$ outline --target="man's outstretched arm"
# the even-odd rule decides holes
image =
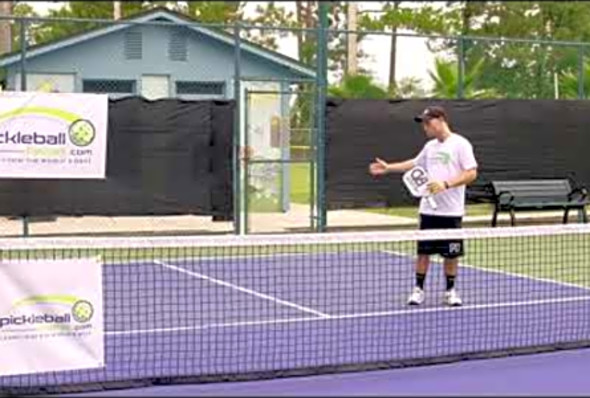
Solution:
[[[376,158],[374,163],[370,163],[370,173],[373,175],[381,175],[393,172],[403,172],[407,171],[411,169],[415,166],[415,161],[412,159],[400,162],[388,163],[379,158]]]

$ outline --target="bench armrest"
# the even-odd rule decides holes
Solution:
[[[508,194],[509,198],[508,201],[505,203],[512,203],[514,199],[514,195],[511,192],[507,191],[501,191],[495,195],[496,201],[496,203],[499,203],[501,200],[503,196],[507,196]]]
[[[578,198],[580,201],[585,200],[588,196],[588,192],[586,188],[580,187],[575,187],[568,195],[568,200],[572,200],[577,194]]]

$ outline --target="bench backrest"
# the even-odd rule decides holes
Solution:
[[[498,181],[491,182],[495,196],[503,192],[510,192],[503,199],[508,199],[512,195],[516,199],[531,199],[535,198],[544,199],[548,199],[552,198],[559,199],[565,199],[573,191],[569,179],[552,179],[542,180],[537,180]]]

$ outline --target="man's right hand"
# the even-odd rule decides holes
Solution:
[[[371,175],[383,175],[387,173],[388,169],[387,170],[388,165],[389,164],[381,159],[377,158],[376,157],[375,162],[374,162],[370,164],[369,170]]]

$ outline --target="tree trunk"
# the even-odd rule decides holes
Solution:
[[[313,1],[305,1],[306,6],[305,11],[305,22],[304,26],[306,29],[310,29],[314,27],[313,5]],[[304,46],[307,47],[312,40],[313,42],[315,38],[308,33],[306,33],[305,36]],[[307,58],[305,61],[306,65],[311,63],[310,54],[304,54]]]
[[[471,5],[467,2],[466,1],[462,11],[462,35],[468,35],[470,31],[470,25],[472,14]]]
[[[357,74],[357,37],[356,33],[350,33],[350,31],[347,35],[347,66],[346,71],[347,75],[351,76]],[[347,23],[347,30],[352,31],[357,31],[357,6],[356,2],[348,2]]]
[[[12,50],[11,20],[0,20],[0,54],[10,53]],[[13,1],[0,1],[0,15],[3,16],[12,15],[13,11]]]
[[[388,85],[390,93],[394,93],[396,89],[396,70],[397,48],[397,39],[396,35],[397,31],[397,26],[392,26],[391,47],[390,53],[390,57],[389,80]],[[393,4],[394,10],[398,11],[397,10],[401,1],[394,1]]]
[[[296,36],[297,34],[297,38],[298,52],[299,58],[298,56],[299,61],[303,61],[303,34],[301,31],[297,31]],[[302,8],[302,1],[296,1],[296,12],[297,26],[300,27],[303,25]]]

